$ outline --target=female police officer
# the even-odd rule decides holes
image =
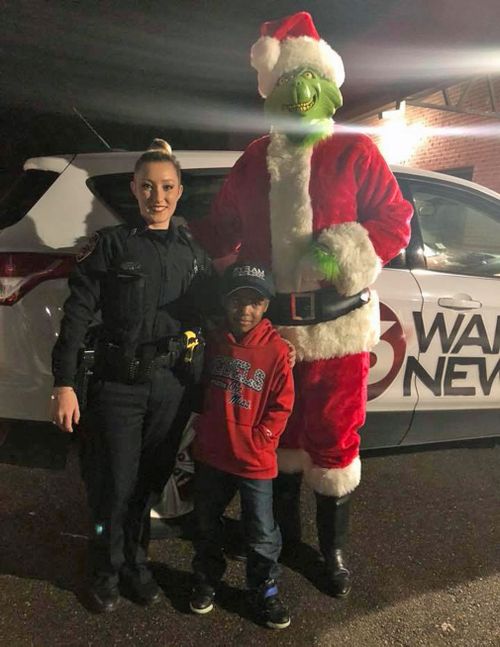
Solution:
[[[111,611],[117,606],[120,590],[143,605],[159,600],[159,590],[146,563],[150,509],[156,492],[161,491],[173,465],[178,435],[174,421],[183,400],[185,388],[177,370],[182,361],[182,331],[200,323],[193,305],[207,289],[211,274],[209,262],[202,250],[193,243],[184,229],[170,221],[182,192],[180,167],[166,141],[154,140],[153,144],[137,161],[131,186],[143,221],[139,227],[121,225],[100,230],[79,256],[77,265],[69,280],[70,294],[65,304],[60,334],[53,351],[54,390],[52,397],[52,419],[62,430],[70,432],[80,418],[79,403],[74,388],[79,354],[91,324],[100,316],[94,376],[88,392],[88,423],[91,456],[82,464],[94,526],[90,555],[92,574],[90,593],[97,611]]]

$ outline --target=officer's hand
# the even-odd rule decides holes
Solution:
[[[63,432],[73,433],[73,424],[78,424],[80,419],[80,413],[78,401],[75,393],[72,387],[63,386],[54,388],[51,398],[51,419]]]

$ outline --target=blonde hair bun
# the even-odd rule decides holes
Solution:
[[[172,156],[172,148],[168,142],[160,138],[155,138],[148,147],[147,151],[160,151],[165,153]]]

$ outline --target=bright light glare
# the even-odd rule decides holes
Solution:
[[[379,146],[382,153],[386,160],[392,164],[403,164],[407,163],[424,137],[422,128],[420,124],[407,125],[403,119],[391,121],[383,126]]]
[[[409,83],[414,80],[420,84],[437,80],[472,76],[493,75],[500,73],[500,48],[479,48],[465,47],[461,48],[427,47],[381,47],[368,45],[359,51],[359,62],[351,63],[350,81],[372,83],[374,78],[381,80],[381,75],[384,83],[398,81],[404,78]]]
[[[464,138],[471,137],[492,139],[490,138],[500,137],[500,122],[481,125],[449,126],[428,126],[424,124],[419,124],[422,137]],[[380,125],[356,124],[357,123],[339,124],[336,127],[337,132],[341,130],[345,132],[362,133],[372,136],[379,137],[382,135],[382,131],[385,126],[381,121]]]
[[[379,147],[385,159],[392,164],[404,164],[409,160],[417,148],[422,142],[425,136],[423,127],[421,123],[407,124],[405,115],[406,111],[406,103],[403,101],[398,109],[382,112],[382,116],[383,124],[379,131]]]

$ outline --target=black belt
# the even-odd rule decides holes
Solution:
[[[370,290],[367,288],[354,295],[346,297],[341,295],[333,288],[324,288],[316,291],[299,293],[277,293],[270,305],[268,316],[275,325],[289,326],[302,325],[310,325],[336,319],[364,305],[370,301]]]
[[[121,347],[104,341],[98,345],[96,360],[96,372],[100,378],[130,384],[143,383],[149,380],[152,371],[156,368],[173,368],[183,352],[183,343],[180,335],[166,339],[166,344],[159,347],[155,345],[149,345],[139,349],[137,356],[132,357],[125,355]]]

